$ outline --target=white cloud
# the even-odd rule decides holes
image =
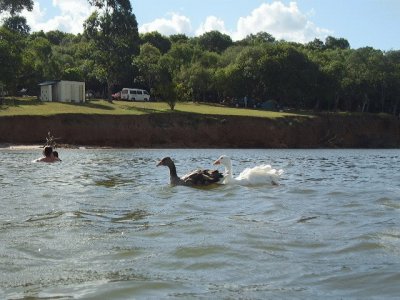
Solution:
[[[33,10],[30,12],[25,10],[23,13],[27,20],[28,25],[31,27],[31,31],[38,31],[42,30],[46,32],[52,30],[58,30],[75,34],[83,32],[83,23],[89,16],[93,10],[88,3],[87,0],[71,0],[67,1],[63,0],[53,0],[53,5],[55,9],[59,9],[58,15],[46,20],[45,19],[47,13],[47,9],[41,9],[40,4],[35,1]]]
[[[201,24],[199,28],[196,31],[196,36],[198,36],[211,31],[218,31],[225,34],[229,34],[230,33],[226,30],[224,21],[214,16],[211,16],[207,17],[205,22]]]
[[[300,11],[296,2],[292,2],[286,5],[280,1],[275,1],[269,4],[265,2],[252,11],[250,15],[241,17],[237,21],[236,31],[227,29],[223,19],[215,16],[208,16],[202,24],[193,32],[191,28],[191,20],[187,17],[176,13],[172,13],[170,18],[160,18],[140,26],[139,31],[144,32],[158,31],[162,34],[167,35],[183,33],[189,36],[193,35],[198,36],[210,31],[217,30],[222,33],[230,35],[233,40],[239,40],[244,38],[250,34],[255,34],[259,32],[267,32],[274,36],[278,40],[283,39],[289,41],[304,43],[317,38],[324,40],[326,36],[331,35],[332,31],[318,27],[313,22],[308,19],[316,13],[312,10],[306,14]]]
[[[36,27],[35,29],[36,24],[40,22],[44,17],[46,13],[46,9],[41,10],[40,5],[39,3],[35,2],[34,5],[33,10],[30,12],[25,10],[24,9],[23,14],[27,20],[27,24],[30,26],[33,31],[36,31]]]
[[[181,15],[177,13],[170,13],[171,17],[169,19],[165,18],[160,18],[156,19],[152,22],[144,24],[138,28],[141,33],[157,31],[163,35],[182,34],[190,35],[192,30],[191,23],[188,17]]]
[[[308,20],[308,16],[300,11],[296,3],[292,1],[287,7],[281,1],[277,1],[270,4],[265,3],[261,4],[259,8],[254,9],[250,15],[245,17],[240,17],[237,24],[237,30],[232,37],[235,40],[239,40],[244,38],[248,35],[257,33],[262,31],[270,33],[277,39],[283,39],[289,41],[301,42],[302,43],[307,42],[316,38],[323,38],[332,33],[329,30],[317,27],[314,23]]]
[[[165,35],[177,34],[181,33],[191,36],[195,35],[198,36],[210,31],[217,30],[223,33],[231,36],[233,40],[239,40],[244,38],[250,34],[255,34],[262,31],[272,34],[275,38],[304,43],[317,38],[324,40],[326,36],[332,35],[332,31],[316,26],[310,19],[316,12],[312,10],[307,13],[301,12],[298,7],[296,2],[292,2],[287,5],[280,1],[275,1],[271,3],[263,3],[252,11],[249,15],[240,17],[237,22],[235,29],[227,27],[224,21],[221,17],[213,16],[206,17],[204,22],[200,24],[196,30],[193,30],[190,18],[179,13],[173,12],[162,18],[158,18],[151,22],[144,24],[139,27],[140,32],[148,32],[157,31]],[[59,30],[76,34],[83,32],[83,23],[89,16],[93,10],[86,0],[52,0],[53,8],[42,8],[36,0],[34,3],[34,8],[32,12],[24,11],[23,15],[27,18],[27,22],[32,31],[37,31],[42,30],[46,32],[50,30]],[[48,18],[48,11],[55,10],[55,15]]]

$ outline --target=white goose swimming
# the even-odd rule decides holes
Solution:
[[[223,155],[215,161],[213,165],[222,165],[225,167],[224,180],[221,182],[224,184],[236,184],[249,186],[269,184],[275,185],[279,185],[279,177],[283,174],[283,170],[278,170],[274,169],[269,165],[259,165],[252,168],[247,168],[240,173],[237,177],[233,178],[232,167],[232,163],[230,157]]]

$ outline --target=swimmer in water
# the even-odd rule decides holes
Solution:
[[[52,147],[50,146],[46,146],[43,151],[43,157],[35,160],[35,162],[46,162],[50,163],[52,162],[59,161],[59,159],[56,160],[55,156],[54,156]]]
[[[53,151],[54,160],[57,161],[61,161],[61,159],[60,159],[57,151]]]

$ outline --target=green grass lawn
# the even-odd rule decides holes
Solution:
[[[34,115],[39,116],[45,116],[61,114],[87,114],[118,115],[138,115],[154,113],[170,113],[172,112],[167,104],[163,102],[140,102],[114,101],[110,103],[104,100],[93,99],[84,103],[41,102],[34,98],[7,98],[4,103],[0,106],[0,116]],[[253,117],[276,118],[291,116],[300,116],[300,114],[280,112],[274,112],[262,110],[225,107],[225,106],[200,103],[188,103],[177,103],[174,113],[190,113],[210,115],[224,115],[247,116]]]

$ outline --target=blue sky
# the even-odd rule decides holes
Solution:
[[[383,50],[400,50],[400,0],[283,0],[279,1],[273,0],[132,0],[131,3],[139,25],[139,31],[144,32],[156,30],[165,35],[183,33],[189,36],[195,36],[211,30],[218,30],[231,36],[233,40],[243,39],[247,34],[262,31],[270,32],[275,38],[304,43],[317,38],[325,40],[326,36],[342,37],[348,40],[352,48],[358,48],[368,46]],[[82,31],[82,23],[89,16],[91,9],[86,0],[34,0],[35,4],[33,12],[24,12],[29,24],[33,31],[42,30],[46,31],[58,29],[67,32],[77,33]]]

